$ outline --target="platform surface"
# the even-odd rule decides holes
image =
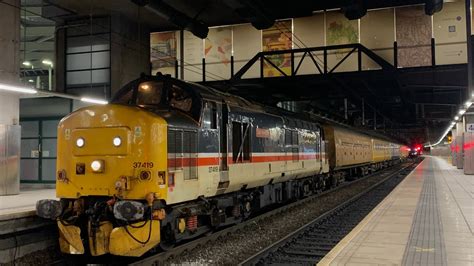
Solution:
[[[462,170],[458,170],[444,159],[437,157],[426,156],[424,161],[391,192],[388,196],[335,247],[322,259],[318,265],[474,265],[474,238],[473,234],[474,224],[474,176],[464,175]]]
[[[22,189],[18,195],[0,196],[0,221],[3,220],[18,218],[21,218],[26,216],[35,215],[35,205],[38,200],[43,199],[55,199],[55,189]]]

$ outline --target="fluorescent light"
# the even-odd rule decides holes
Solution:
[[[30,79],[27,81],[33,83],[35,81],[32,79]]]
[[[459,116],[455,116],[454,119],[457,120],[459,119]]]
[[[80,99],[81,101],[86,102],[98,104],[102,104],[103,105],[108,104],[108,101],[97,99],[83,97],[83,98]]]
[[[43,60],[42,59],[42,63],[46,65],[48,65],[52,67],[53,65],[52,61],[47,59]]]
[[[465,104],[465,105],[468,109],[472,104],[472,101],[470,100],[468,100]]]
[[[441,137],[437,142],[433,144],[429,143],[430,144],[426,144],[422,145],[426,148],[429,147],[433,147],[441,143],[442,141],[446,136],[456,125],[456,123],[455,122],[451,122],[450,126],[448,127]]]
[[[459,115],[463,115],[466,111],[467,110],[462,109],[459,111]]]
[[[26,66],[31,66],[31,62],[27,61],[24,61],[22,64]]]
[[[10,91],[15,92],[31,94],[36,94],[37,92],[37,90],[28,88],[29,87],[21,87],[13,86],[5,84],[0,84],[0,90]]]

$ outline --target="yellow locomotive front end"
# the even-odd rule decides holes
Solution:
[[[47,218],[57,219],[60,236],[59,242],[62,253],[77,254],[89,253],[94,256],[108,253],[124,256],[140,256],[160,242],[160,222],[165,216],[162,199],[166,199],[167,139],[167,125],[165,120],[151,112],[139,107],[116,104],[107,105],[83,108],[71,114],[62,120],[58,127],[58,154],[56,178],[57,197],[61,201],[43,200],[37,203],[38,215]]]

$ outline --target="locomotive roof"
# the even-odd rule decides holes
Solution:
[[[152,80],[157,81],[167,81],[193,92],[194,96],[204,100],[219,102],[225,101],[230,107],[235,106],[255,112],[265,113],[281,117],[289,122],[298,120],[322,125],[326,125],[339,127],[373,137],[386,140],[388,141],[397,142],[381,134],[374,132],[369,132],[356,128],[350,126],[313,113],[296,113],[276,107],[268,106],[245,99],[239,96],[218,90],[211,87],[192,82],[189,82],[173,78],[169,75],[163,75],[159,72],[156,76],[142,75],[140,78],[133,81],[126,85],[114,95],[113,100],[114,100],[126,91],[133,84],[138,84],[139,82]],[[176,114],[172,117],[179,116],[179,114]]]

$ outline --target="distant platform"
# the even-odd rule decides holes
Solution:
[[[363,220],[337,245],[322,259],[318,265],[474,265],[474,238],[473,234],[474,222],[474,176],[464,175],[462,170],[458,170],[443,158],[426,156],[423,162],[408,176]]]
[[[35,206],[36,202],[41,199],[56,199],[55,189],[48,189],[24,188],[20,190],[20,194],[16,195],[0,196],[0,221],[21,218],[28,216],[36,215]]]

